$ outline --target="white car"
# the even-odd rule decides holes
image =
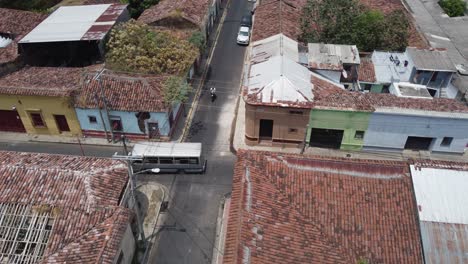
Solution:
[[[243,45],[248,45],[250,40],[250,31],[249,27],[241,26],[238,33],[237,39],[237,43]]]

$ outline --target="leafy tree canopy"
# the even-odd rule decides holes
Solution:
[[[188,40],[188,41],[196,47],[198,47],[200,51],[204,50],[206,43],[204,35],[200,31],[196,31],[192,33],[192,34]]]
[[[191,44],[172,35],[166,32],[152,31],[151,27],[131,19],[129,22],[118,25],[110,34],[110,38],[107,44],[106,65],[111,69],[118,71],[132,72],[154,74],[159,74],[163,73],[170,74],[185,74],[194,61],[198,54],[197,48]]]
[[[439,0],[439,4],[444,10],[447,15],[451,17],[462,16],[463,16],[466,11],[467,7],[467,4],[463,1],[465,0]]]
[[[189,92],[190,92],[191,88],[191,87],[182,77],[178,76],[171,76],[164,82],[162,92],[164,102],[168,105],[175,102],[181,102],[183,103],[187,101]]]
[[[122,3],[128,4],[128,9],[131,17],[135,19],[139,17],[143,12],[146,8],[147,9],[152,6],[158,4],[160,0],[120,0],[121,4]]]
[[[404,13],[400,11],[395,11],[386,16],[378,10],[369,10],[358,3],[358,0],[309,0],[303,12],[301,19],[301,27],[302,31],[301,40],[305,42],[321,42],[333,44],[341,44],[356,45],[361,51],[386,50],[401,50],[407,47],[409,22]]]

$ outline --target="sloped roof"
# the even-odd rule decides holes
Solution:
[[[30,31],[46,17],[46,15],[33,12],[10,9],[4,8],[0,8],[0,33],[4,33],[13,34],[13,42],[9,44],[6,48],[0,48],[0,63],[4,63],[9,62],[15,60],[18,56],[17,46],[17,42],[26,34]]]
[[[370,263],[423,263],[422,254],[411,182],[407,165],[402,162],[360,160],[303,156],[280,153],[259,152],[240,150],[235,168],[223,263],[355,263],[360,259],[366,259]]]
[[[360,59],[358,50],[355,45],[339,45],[335,44],[313,43],[308,43],[309,66],[310,68],[320,70],[336,70],[340,71],[343,70],[343,64],[360,64]]]
[[[138,112],[142,111],[149,112],[158,112],[165,111],[168,109],[164,104],[161,92],[163,83],[169,76],[165,75],[151,76],[125,75],[110,73],[101,75],[102,90],[107,101],[107,107],[112,110],[121,111],[133,111]],[[79,108],[94,109],[104,106],[96,103],[96,93],[101,97],[101,89],[99,81],[93,79],[94,74],[88,73],[84,79],[82,88],[77,95],[75,106]]]
[[[313,100],[312,85],[310,81],[311,77],[311,72],[305,67],[284,56],[275,56],[264,62],[251,65],[248,81],[247,96],[249,103],[257,103],[265,105],[270,105],[274,104],[279,105],[289,106],[293,105],[304,106],[310,105]]]
[[[80,87],[80,82],[84,71],[83,68],[50,67],[25,67],[20,70],[0,77],[0,94],[19,95],[42,96],[69,96]]]
[[[147,24],[152,24],[158,21],[171,16],[183,18],[197,26],[201,28],[204,18],[208,12],[209,0],[163,0],[155,5],[145,10],[137,20]]]
[[[358,80],[362,82],[368,82],[372,83],[376,82],[376,79],[374,66],[371,60],[369,59],[362,59],[360,65],[359,64],[358,75]]]
[[[126,227],[130,222],[133,213],[128,209],[119,206],[122,193],[127,184],[128,178],[125,164],[110,159],[33,153],[11,152],[0,151],[0,205],[5,206],[17,205],[32,206],[38,212],[51,210],[53,222],[45,250],[42,255],[42,263],[112,263],[116,255]]]
[[[62,6],[51,14],[43,21],[23,38],[18,43],[33,43],[52,42],[90,40],[102,40],[114,25],[126,9],[127,5],[119,4],[103,4],[99,5]]]
[[[424,251],[426,263],[465,263],[468,249],[468,210],[468,204],[460,201],[466,201],[468,197],[466,190],[468,187],[468,163],[460,164],[442,164],[421,162],[411,166],[411,171],[420,221],[421,235]]]
[[[457,71],[449,56],[448,55],[447,51],[435,50],[420,49],[409,47],[405,50],[411,59],[415,67],[419,70],[429,70],[444,71],[455,72]]]
[[[366,111],[372,112],[377,109],[381,110],[388,109],[394,112],[401,110],[409,110],[404,112],[408,114],[417,114],[415,110],[419,110],[427,115],[431,115],[434,112],[442,112],[454,116],[458,113],[468,113],[468,106],[460,102],[453,99],[441,98],[433,98],[430,100],[426,99],[398,97],[396,95],[384,93],[368,93],[354,92],[343,90],[336,90],[333,92],[329,92],[323,96],[317,96],[316,100],[314,104],[314,108],[321,109],[334,109],[343,110]]]
[[[297,40],[301,32],[300,29],[300,18],[302,10],[308,0],[299,0],[295,1],[289,0],[263,0],[257,7],[255,11],[255,19],[253,29],[252,40],[255,41],[261,40],[281,33],[294,40]]]
[[[257,63],[265,61],[272,57],[283,55],[288,58],[296,62],[300,62],[299,53],[299,46],[298,42],[281,33],[258,41],[253,43],[251,53],[250,52],[251,59],[251,63]]]

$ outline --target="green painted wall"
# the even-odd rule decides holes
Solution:
[[[370,91],[373,93],[382,93],[383,85],[384,84],[373,84]]]
[[[310,117],[309,126],[307,132],[307,143],[309,143],[312,129],[314,128],[329,129],[344,130],[342,143],[341,145],[341,149],[346,150],[361,150],[363,145],[363,139],[355,139],[356,131],[367,131],[370,116],[370,112],[345,111],[329,110],[323,110],[313,109],[310,113]]]

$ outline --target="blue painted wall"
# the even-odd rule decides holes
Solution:
[[[468,142],[468,118],[464,119],[450,118],[445,117],[429,116],[401,115],[393,113],[377,113],[373,112],[369,120],[369,125],[364,137],[364,150],[381,149],[386,149],[403,150],[408,136],[430,137],[435,138],[430,148],[431,151],[459,153],[463,153],[465,147]],[[444,137],[454,137],[450,146],[440,146]]]
[[[138,125],[138,120],[136,116],[137,112],[113,111],[109,111],[109,116],[117,116],[121,118],[124,133],[143,134],[148,134],[148,129],[147,122],[156,122],[159,124],[160,134],[163,136],[168,136],[170,132],[170,126],[168,118],[168,113],[164,112],[150,113],[150,118],[147,120],[145,120],[145,131],[141,131]],[[82,130],[104,131],[104,129],[101,118],[98,109],[87,109],[75,108],[77,115]],[[109,125],[107,120],[105,111],[103,110],[102,112],[105,124],[107,129],[109,129]],[[95,116],[97,123],[90,123],[88,116]],[[179,104],[173,111],[174,120],[176,115],[179,108]]]

